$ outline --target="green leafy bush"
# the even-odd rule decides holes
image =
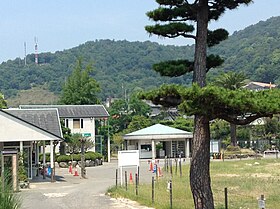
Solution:
[[[46,162],[50,162],[50,153],[46,153]],[[39,154],[39,160],[42,164],[43,160],[43,154]],[[55,153],[55,157],[54,155],[55,159],[57,159],[57,157],[61,156],[57,153]]]
[[[71,156],[67,155],[61,155],[59,156],[58,156],[56,160],[58,163],[62,162],[66,162],[71,161]]]
[[[71,155],[61,155],[56,158],[56,160],[58,163],[63,162],[67,162],[72,160],[72,156],[73,157],[73,161],[80,161],[81,159],[81,154],[75,154]],[[93,161],[97,159],[102,159],[103,156],[99,153],[94,152],[90,151],[86,153],[85,154],[85,159],[87,160],[91,160]]]
[[[3,183],[0,178],[0,209],[17,209],[21,208],[21,201],[18,194],[17,196],[12,190],[12,185],[10,184],[6,184],[6,182],[9,180],[5,179],[5,184],[4,191],[2,185]]]
[[[238,146],[229,145],[229,147],[228,145],[226,151],[233,152],[240,152],[240,147]]]
[[[46,153],[46,162],[50,162],[50,153]],[[43,162],[43,154],[39,154],[39,161],[42,162]]]

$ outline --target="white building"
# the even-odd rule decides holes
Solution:
[[[98,121],[102,121],[103,123],[108,119],[109,115],[107,111],[103,105],[20,105],[20,109],[38,109],[53,108],[57,109],[59,114],[59,119],[64,120],[65,126],[71,129],[71,133],[79,133],[86,137],[90,138],[96,146],[96,122]],[[96,151],[95,146],[92,150],[92,151]]]
[[[127,150],[139,150],[140,158],[150,158],[155,159],[157,156],[156,149],[156,144],[162,143],[163,147],[162,148],[163,154],[159,153],[158,157],[162,157],[166,156],[171,157],[177,157],[180,155],[183,157],[189,158],[191,155],[191,140],[193,137],[193,133],[189,132],[159,124],[154,125],[146,128],[124,135],[123,137],[126,142]]]
[[[59,117],[58,116],[58,111],[54,109],[34,110],[25,110],[15,109],[11,110],[0,110],[0,153],[3,157],[4,152],[24,153],[25,155],[24,160],[27,165],[27,175],[30,180],[36,175],[38,175],[39,153],[39,149],[43,149],[43,165],[46,166],[46,160],[45,143],[47,142],[51,148],[58,142],[63,140],[62,135]],[[52,170],[54,166],[53,160],[54,158],[53,148],[50,152],[51,164],[50,166]],[[2,160],[1,166],[2,176],[4,172],[4,164]],[[17,173],[14,171],[13,175]],[[51,175],[54,176],[54,173]]]

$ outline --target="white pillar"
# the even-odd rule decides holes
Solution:
[[[20,153],[22,156],[23,152],[23,141],[20,141]]]
[[[136,144],[135,146],[136,150],[139,150],[139,158],[141,158],[142,157],[141,152],[141,143],[139,139],[137,142],[136,142],[138,146],[136,148]]]
[[[54,159],[54,155],[53,150],[54,145],[53,144],[53,140],[50,140],[50,160],[52,170],[54,167],[54,161],[53,163]]]
[[[39,143],[37,140],[36,145],[36,163],[38,166],[39,162]]]
[[[45,141],[43,141],[43,179],[45,179],[45,175],[46,163],[46,159],[45,146]]]
[[[51,165],[51,182],[54,182],[54,155],[53,151],[54,145],[53,144],[53,140],[50,140],[50,159],[51,163],[50,161]]]
[[[46,164],[46,159],[45,146],[45,141],[43,141],[43,166],[47,165]]]
[[[190,156],[190,148],[189,143],[190,139],[186,139],[185,142],[185,152],[186,158],[189,158]]]
[[[30,142],[30,154],[29,152],[30,156],[30,177],[32,180],[33,176],[33,161],[32,157],[33,149],[33,142]]]
[[[111,158],[110,151],[111,153],[110,146],[110,137],[108,135],[108,162],[110,162],[110,156]]]
[[[20,141],[20,156],[19,160],[20,160],[22,164],[23,162],[23,141]]]
[[[152,160],[155,160],[156,156],[155,142],[155,140],[152,140]]]
[[[13,154],[12,157],[12,177],[13,187],[13,191],[18,191],[18,171],[17,173],[18,169],[18,159],[16,154]]]
[[[107,152],[108,156],[108,162],[110,162],[110,155],[111,157],[110,152],[111,152],[110,147],[110,139],[109,126],[109,119],[107,119],[108,131],[108,136],[107,145],[108,149],[107,147],[108,153]]]

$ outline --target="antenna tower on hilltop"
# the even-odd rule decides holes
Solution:
[[[35,45],[35,64],[38,64],[38,38],[36,37],[34,37]]]
[[[25,67],[27,63],[26,56],[26,42],[24,42],[24,63]]]

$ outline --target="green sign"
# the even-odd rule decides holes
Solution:
[[[90,137],[91,135],[91,133],[83,133],[82,135],[85,137]]]

